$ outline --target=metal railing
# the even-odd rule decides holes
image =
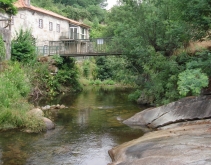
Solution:
[[[118,45],[110,38],[98,38],[96,39],[85,40],[69,41],[50,41],[49,44],[49,55],[57,54],[64,55],[78,55],[85,54],[83,55],[93,54],[91,55],[98,54],[121,54],[121,52],[118,48]]]
[[[49,55],[49,46],[37,46],[36,49],[37,54],[42,56],[46,56]]]
[[[88,39],[88,36],[83,34],[75,33],[73,33],[69,31],[70,32],[62,32],[61,36],[60,37],[61,40],[66,39],[73,40],[84,39]]]

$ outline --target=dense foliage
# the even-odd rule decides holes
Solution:
[[[112,77],[112,71],[110,67],[108,62],[105,57],[98,57],[96,60],[97,70],[97,74],[96,78],[101,80],[102,81],[107,79],[111,79]]]
[[[75,65],[75,61],[73,59],[69,58],[63,58],[56,56],[53,58],[57,60],[53,61],[56,66],[49,64],[49,62],[41,63],[43,62],[37,62],[30,66],[25,66],[27,74],[28,75],[33,88],[32,91],[32,95],[34,100],[38,99],[40,96],[44,96],[47,95],[51,97],[53,97],[57,95],[62,92],[73,91],[80,91],[81,89],[80,85],[78,81],[78,73],[77,69]],[[55,73],[51,68],[56,69],[54,70],[59,70]]]
[[[7,64],[6,69],[2,72],[0,72],[0,80],[1,78],[0,85],[0,129],[17,128],[26,128],[30,129],[35,132],[40,131],[44,129],[44,125],[43,121],[35,116],[30,116],[26,113],[33,107],[29,104],[25,98],[29,93],[31,88],[29,83],[28,78],[18,62],[14,62],[16,63],[11,63]]]
[[[14,0],[0,0],[0,12],[9,14],[10,15],[14,15],[18,12],[17,11],[16,7],[12,4],[16,1]]]
[[[47,9],[60,14],[67,17],[71,19],[78,20],[82,20],[86,19],[93,22],[93,21],[97,19],[99,23],[100,22],[103,22],[105,17],[106,13],[105,9],[101,8],[106,6],[105,0],[91,0],[93,1],[84,0],[76,1],[64,0],[57,2],[59,1],[47,0],[46,1],[40,0],[33,0],[32,3],[37,6],[40,7]]]
[[[11,59],[15,61],[23,62],[24,63],[28,63],[34,61],[36,58],[36,53],[35,40],[31,34],[31,31],[29,30],[23,31],[21,28],[19,32],[16,32],[16,37],[12,40],[11,47],[12,47],[11,52]]]
[[[62,3],[66,5],[77,6],[86,7],[90,5],[99,5],[99,3],[102,7],[107,5],[106,2],[106,0],[61,0],[61,4]],[[56,2],[56,0],[53,1]]]
[[[143,2],[127,0],[123,0],[121,6],[113,8],[110,13],[108,13],[106,20],[107,27],[104,34],[110,37],[114,36],[114,41],[118,42],[118,46],[126,56],[126,58],[122,58],[122,61],[115,61],[117,66],[122,63],[126,63],[124,70],[127,75],[132,79],[131,83],[134,82],[134,77],[136,78],[135,82],[140,87],[134,95],[144,96],[147,103],[160,104],[164,104],[185,96],[199,94],[201,89],[208,85],[208,77],[210,77],[210,64],[207,64],[210,58],[210,50],[199,50],[198,54],[194,51],[191,52],[186,50],[190,45],[190,42],[199,41],[210,37],[209,31],[211,23],[210,19],[211,11],[211,4],[209,0],[205,0],[201,1],[197,0],[190,0],[184,1],[176,0],[143,0]],[[119,74],[117,70],[115,74]]]

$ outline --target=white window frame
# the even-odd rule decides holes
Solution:
[[[77,37],[79,37],[78,34],[78,27],[70,27],[70,34],[69,38],[74,39],[81,39]]]
[[[44,55],[47,54],[48,54],[49,50],[49,49],[48,45],[44,45],[43,48]]]
[[[53,31],[53,22],[49,22],[49,31]]]
[[[99,38],[98,40],[97,38],[97,45],[103,45],[104,43],[104,39],[103,38]]]
[[[39,19],[39,28],[43,29],[43,19]]]
[[[81,27],[81,39],[87,39],[86,36],[87,36],[86,31],[88,29]]]

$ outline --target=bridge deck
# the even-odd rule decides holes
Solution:
[[[91,56],[118,56],[123,54],[119,53],[76,53],[74,54],[58,54],[61,56],[78,57]]]
[[[50,55],[54,55],[56,54],[62,56],[76,57],[91,56],[107,56],[122,55],[121,51],[119,50],[117,44],[115,43],[110,39],[104,39],[100,38],[102,39],[81,40],[67,40],[55,41],[51,41],[49,42],[49,46],[44,48],[44,47],[39,48],[38,51],[41,54]]]

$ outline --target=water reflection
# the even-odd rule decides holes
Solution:
[[[47,133],[35,134],[18,133],[13,131],[0,133],[0,164],[5,165],[19,165],[23,164],[32,165],[42,165],[40,164],[49,165],[105,165],[111,161],[108,155],[108,150],[117,145],[141,136],[142,132],[139,130],[132,129],[122,124],[122,120],[123,120],[131,116],[135,113],[141,110],[137,105],[127,101],[128,90],[111,90],[109,91],[101,89],[88,89],[78,95],[66,95],[50,102],[43,99],[39,104],[45,105],[48,104],[65,104],[70,108],[57,111],[46,112],[46,114],[53,119],[56,124],[56,129]]]

